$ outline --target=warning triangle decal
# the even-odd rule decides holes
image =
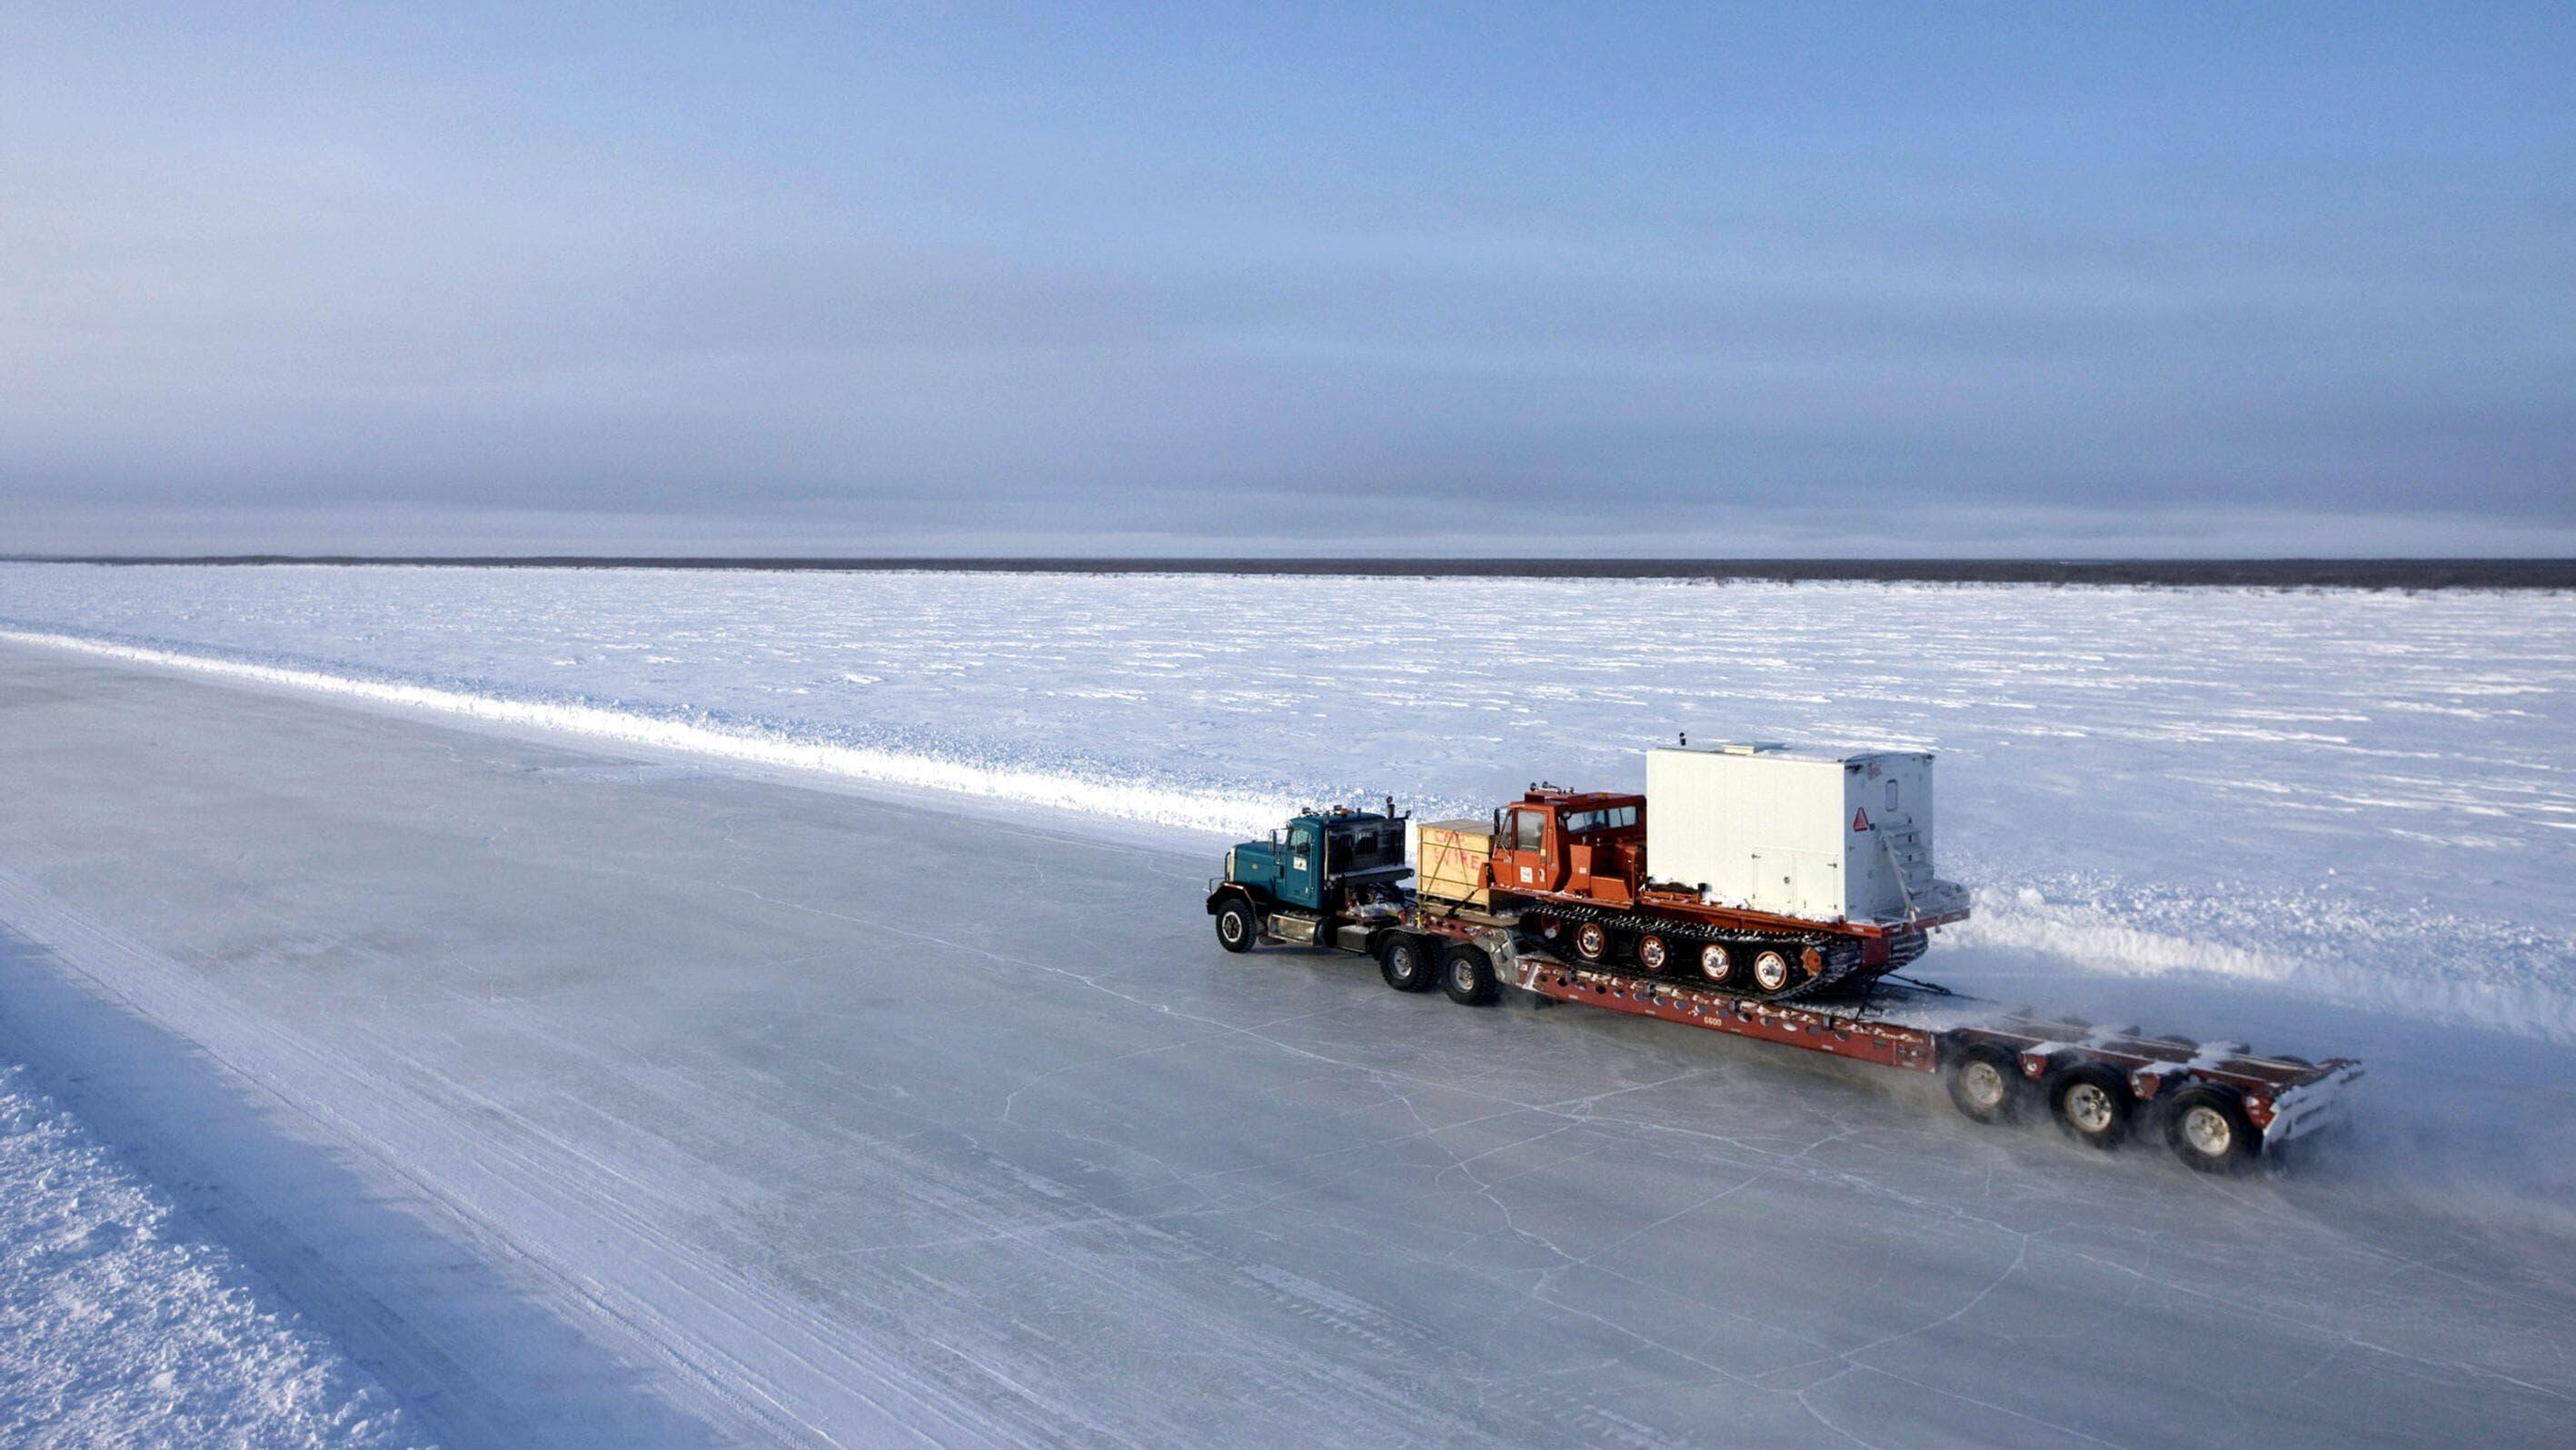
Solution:
[[[1856,833],[1866,832],[1871,829],[1871,823],[1864,808],[1856,810],[1851,829]]]

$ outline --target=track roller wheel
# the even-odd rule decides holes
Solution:
[[[1672,952],[1665,937],[1657,933],[1648,933],[1638,939],[1635,948],[1636,962],[1647,973],[1660,974],[1671,964]]]
[[[2023,1082],[2014,1054],[2000,1047],[1983,1043],[1964,1046],[1948,1055],[1942,1072],[1951,1100],[1963,1115],[1981,1124],[2004,1124],[2019,1117],[2024,1098]]]
[[[1796,979],[1798,970],[1789,947],[1766,944],[1755,948],[1750,968],[1752,982],[1757,991],[1765,996],[1775,995],[1787,989]]]
[[[2259,1150],[2259,1136],[2244,1112],[2240,1095],[2232,1089],[2206,1085],[2189,1088],[2175,1095],[2166,1110],[2165,1127],[2168,1146],[2187,1165],[2204,1173],[2239,1173],[2252,1164]]]
[[[1450,1000],[1461,1005],[1480,1006],[1492,1003],[1498,996],[1498,982],[1490,961],[1481,949],[1461,946],[1450,949],[1440,974],[1443,989]]]
[[[1575,956],[1586,964],[1597,965],[1606,960],[1611,954],[1611,938],[1608,929],[1596,922],[1585,921],[1575,925],[1570,935],[1571,943]]]
[[[2121,1142],[2128,1133],[2136,1104],[2120,1073],[2100,1065],[2078,1065],[2055,1075],[2050,1082],[2047,1099],[2060,1126],[2073,1138],[2095,1148],[2109,1149]]]
[[[1727,986],[1733,979],[1736,969],[1733,951],[1727,944],[1716,942],[1701,943],[1697,955],[1699,973],[1706,982],[1715,986]]]
[[[1379,957],[1382,977],[1390,988],[1402,992],[1420,992],[1431,986],[1435,977],[1429,953],[1418,938],[1402,932],[1394,932],[1380,946]]]
[[[1226,951],[1233,953],[1247,952],[1254,946],[1258,933],[1258,918],[1249,903],[1238,897],[1227,901],[1219,910],[1215,919],[1215,930],[1220,943]]]

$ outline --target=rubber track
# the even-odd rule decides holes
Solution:
[[[1554,916],[1564,921],[1593,921],[1635,937],[1651,930],[1665,936],[1700,942],[1717,941],[1729,944],[1816,946],[1825,952],[1825,971],[1776,994],[1765,995],[1708,983],[1694,972],[1649,973],[1632,961],[1589,963],[1570,957],[1571,961],[1588,969],[1621,972],[1649,981],[1687,980],[1692,986],[1749,1001],[1774,1004],[1806,999],[1846,985],[1855,985],[1903,964],[1892,961],[1878,971],[1864,973],[1860,942],[1824,933],[1716,929],[1681,919],[1645,917],[1595,907],[1549,902],[1525,909],[1525,914]],[[1555,947],[1542,941],[1542,948],[1555,955]]]

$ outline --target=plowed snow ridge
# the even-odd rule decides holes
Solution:
[[[24,1068],[0,1066],[0,1443],[22,1446],[398,1446],[424,1443],[384,1391],[323,1335],[278,1310],[230,1251],[196,1235],[159,1190],[142,1180],[85,1126],[31,1084]]]
[[[0,638],[128,661],[309,690],[514,725],[553,729],[610,740],[723,757],[757,764],[814,770],[858,780],[938,790],[1213,832],[1242,832],[1285,811],[1285,800],[1257,806],[1216,795],[1095,781],[1037,771],[973,766],[883,750],[805,741],[584,705],[522,701],[417,685],[398,684],[42,633],[0,630]]]

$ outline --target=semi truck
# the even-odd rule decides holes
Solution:
[[[1417,823],[1394,808],[1303,810],[1267,839],[1235,845],[1205,898],[1221,947],[1239,954],[1268,942],[1369,956],[1395,991],[1441,990],[1455,1003],[1481,1007],[1511,992],[1539,1004],[1578,1003],[1942,1077],[1958,1110],[1979,1123],[2004,1124],[2042,1110],[2077,1141],[2107,1150],[2148,1126],[2194,1169],[2228,1172],[2271,1157],[2333,1119],[2359,1062],[2256,1055],[2239,1042],[2204,1043],[1987,1003],[1895,974],[1922,956],[1930,930],[1967,916],[1966,891],[1932,874],[1931,756],[1920,753],[1798,751],[1771,744],[1691,747],[1648,751],[1646,793],[1578,792],[1539,784],[1486,818]]]

